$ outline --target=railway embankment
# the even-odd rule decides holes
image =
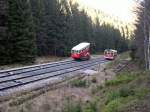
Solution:
[[[150,108],[150,103],[149,105],[150,99],[150,73],[142,70],[133,62],[129,60],[128,56],[119,56],[118,60],[105,64],[100,64],[90,71],[84,73],[88,74],[81,75],[65,82],[57,86],[55,84],[55,89],[49,89],[43,88],[42,90],[34,91],[27,93],[25,93],[19,96],[14,96],[11,100],[1,103],[0,110],[3,112],[21,112],[19,111],[28,112],[149,112]],[[92,70],[94,71],[92,75]]]

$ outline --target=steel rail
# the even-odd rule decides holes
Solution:
[[[41,68],[38,72],[38,70],[33,72],[33,71],[28,72],[25,74],[18,75],[17,73],[15,76],[15,74],[12,76],[7,77],[3,78],[0,78],[0,83],[2,83],[10,81],[14,81],[18,79],[23,79],[24,78],[38,76],[48,73],[58,72],[58,71],[67,69],[80,66],[87,63],[92,63],[98,60],[99,61],[104,61],[102,60],[96,59],[91,61],[85,62],[77,62],[77,65],[73,66],[68,66],[56,69],[53,70],[51,67],[49,70],[45,71],[42,69]]]
[[[31,72],[43,69],[48,69],[46,68],[54,67],[58,66],[63,65],[74,63],[77,63],[75,61],[71,60],[69,61],[65,61],[57,63],[52,63],[40,65],[35,66],[31,66],[23,68],[19,68],[11,70],[8,70],[0,72],[0,78],[2,78],[15,75],[24,73]]]
[[[35,67],[36,69],[36,67],[40,69],[41,65],[42,67],[46,66],[53,65],[53,66],[65,63],[65,64],[68,63],[76,62],[73,60],[65,60],[67,61],[63,61],[53,62],[41,64],[28,66],[16,68],[5,70],[0,70],[0,74],[13,72],[18,71],[16,72],[23,70],[27,70],[27,71],[31,69],[32,70],[34,70]]]
[[[17,69],[10,71],[12,70],[9,70],[5,72],[1,73],[3,74],[0,73],[0,79],[6,77],[13,76],[25,73],[32,72],[39,70],[39,71],[42,70],[47,69],[52,67],[63,66],[61,65],[65,65],[69,64],[67,65],[71,64],[75,63],[73,64],[78,63],[80,63],[72,60],[70,61],[68,63],[68,60],[65,64],[65,62],[59,63],[53,63],[55,64],[52,63],[44,65],[39,66],[37,67],[33,67],[31,70],[31,67],[23,69],[22,67],[21,72],[19,68],[19,70]],[[15,71],[17,72],[12,72]]]

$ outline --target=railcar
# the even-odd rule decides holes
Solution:
[[[81,60],[86,60],[90,59],[90,43],[84,42],[81,43],[77,45],[71,49],[71,57],[76,60],[80,59]]]
[[[106,49],[104,52],[104,58],[110,60],[114,60],[117,56],[117,50],[110,49]]]

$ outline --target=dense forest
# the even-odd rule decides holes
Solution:
[[[91,18],[84,9],[80,11],[77,3],[68,2],[68,0],[59,0],[61,1],[53,0],[0,0],[0,42],[0,64],[18,63],[27,62],[34,62],[37,56],[46,56],[50,55],[61,56],[69,56],[71,48],[75,45],[81,42],[85,41],[91,43],[91,49],[92,53],[103,52],[104,49],[108,48],[117,49],[120,53],[128,49],[127,39],[125,35],[125,32],[121,33],[121,31],[115,28],[111,25],[100,21],[99,16],[95,17],[94,23]]]
[[[133,44],[131,48],[132,52],[133,50],[132,55],[133,59],[138,59],[140,62],[145,63],[145,67],[147,68],[148,67],[148,63],[149,57],[148,49],[150,49],[148,46],[149,46],[150,29],[150,2],[149,0],[144,0],[141,2],[140,3],[135,12],[136,12],[137,16],[137,20],[135,25],[136,27],[136,29],[134,33],[134,39]]]

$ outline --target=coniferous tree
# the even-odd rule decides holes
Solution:
[[[7,27],[8,21],[8,1],[6,0],[0,0],[0,61],[1,59],[0,64],[4,64],[11,63],[11,60],[9,54],[10,51],[9,46],[8,30],[8,25]]]
[[[9,30],[10,46],[11,51],[10,55],[14,63],[15,62],[33,62],[35,58],[36,54],[35,34],[33,25],[34,26],[32,17],[31,12],[29,0],[9,0],[9,15],[8,20],[9,18],[8,25]]]

